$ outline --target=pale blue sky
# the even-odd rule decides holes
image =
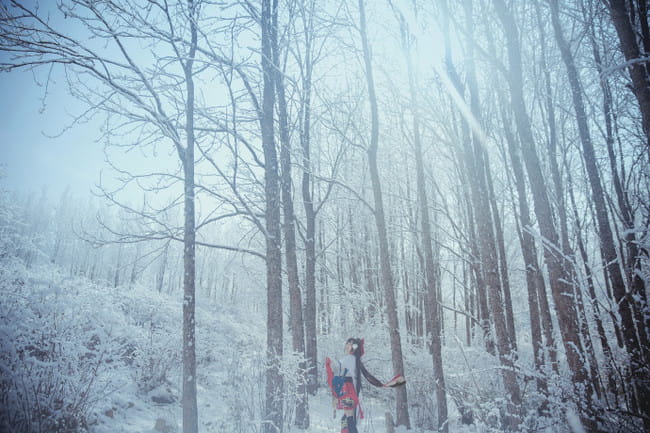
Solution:
[[[45,93],[45,88],[37,84],[31,71],[18,70],[10,73],[0,73],[0,110],[1,114],[0,137],[0,163],[3,167],[4,177],[0,182],[7,189],[20,192],[39,191],[46,186],[51,194],[57,195],[69,185],[73,191],[83,194],[87,193],[99,179],[99,171],[104,164],[103,159],[102,144],[95,141],[99,135],[97,121],[92,124],[77,125],[61,134],[66,125],[70,124],[73,115],[81,109],[78,102],[68,94],[65,82],[60,79],[50,83],[48,94],[44,105],[42,100]],[[39,81],[48,70],[44,68],[38,72]]]

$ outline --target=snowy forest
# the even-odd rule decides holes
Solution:
[[[406,385],[378,390],[364,383],[359,399],[366,417],[357,421],[359,433],[444,432],[642,433],[650,431],[650,312],[647,302],[650,277],[650,37],[647,0],[56,0],[7,0],[0,3],[0,79],[27,73],[48,109],[68,113],[61,134],[90,124],[98,126],[82,145],[96,147],[106,160],[92,191],[19,192],[3,185],[0,192],[0,430],[4,432],[285,433],[342,431],[326,375],[325,358],[340,359],[348,337],[364,338],[363,364],[383,381],[403,373]],[[76,103],[62,108],[51,100],[53,91],[66,92]]]

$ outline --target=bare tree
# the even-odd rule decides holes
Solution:
[[[421,238],[421,248],[424,253],[424,268],[426,299],[426,307],[429,311],[429,328],[431,335],[430,347],[432,356],[436,395],[438,431],[447,433],[449,428],[448,424],[447,399],[442,357],[441,328],[442,319],[439,307],[440,300],[437,291],[436,279],[429,212],[428,196],[426,187],[423,157],[419,108],[417,94],[417,83],[412,64],[410,42],[411,36],[403,15],[399,12],[398,17],[400,26],[403,50],[406,58],[410,97],[410,105],[413,121],[413,140],[415,152],[417,194],[421,229],[419,234]]]
[[[13,55],[0,64],[0,69],[31,68],[43,65],[60,65],[65,66],[73,93],[89,106],[89,112],[101,111],[124,118],[123,126],[136,124],[150,137],[162,138],[173,145],[183,169],[181,177],[161,176],[179,180],[183,183],[184,226],[181,231],[184,247],[183,361],[183,432],[194,433],[198,431],[196,391],[195,324],[194,319],[195,287],[194,134],[194,92],[193,88],[194,58],[197,48],[197,27],[199,19],[199,5],[192,0],[165,6],[155,2],[150,2],[151,14],[126,2],[114,1],[100,3],[78,0],[72,0],[59,5],[61,16],[78,22],[87,33],[88,39],[76,37],[72,32],[57,29],[58,20],[47,20],[45,11],[30,8],[14,1],[2,6],[1,13],[2,37],[0,41],[0,48]],[[173,64],[183,70],[181,81],[186,87],[169,94],[161,89],[167,84],[160,74],[148,74],[147,69],[155,69],[164,63]],[[171,53],[172,63],[155,56],[148,65],[140,63],[141,54],[131,41],[143,41],[162,46]],[[118,201],[112,192],[104,190],[106,198],[128,211],[156,221],[155,214],[145,214]],[[178,123],[167,110],[180,102],[185,119]],[[93,40],[101,41],[111,47],[102,49]],[[144,174],[141,179],[156,175]],[[169,75],[174,74],[170,65]]]
[[[273,60],[275,69],[274,80],[278,110],[280,145],[280,165],[281,169],[280,184],[284,219],[283,227],[287,276],[290,302],[290,326],[293,351],[301,357],[305,357],[305,326],[303,318],[302,297],[299,280],[296,247],[295,215],[293,201],[293,195],[291,169],[291,145],[288,114],[284,78],[285,72],[280,55],[280,50],[276,38],[273,50]],[[307,388],[306,382],[303,378],[306,367],[305,362],[301,361],[297,367],[298,386],[296,392],[297,396],[295,408],[295,425],[304,430],[309,427],[309,418]],[[278,33],[277,15],[276,11],[274,27]]]
[[[641,30],[643,45],[639,44],[636,34],[635,3],[622,0],[603,0],[609,9],[612,20],[618,35],[621,50],[625,57],[632,82],[633,92],[638,102],[642,118],[642,126],[645,133],[648,146],[650,147],[650,77],[647,66],[648,59],[642,56],[643,51],[647,54],[650,45],[650,35],[648,35],[647,1],[637,1],[639,24]]]
[[[402,349],[397,308],[395,297],[395,291],[390,256],[380,179],[377,164],[377,155],[379,140],[379,122],[377,102],[370,49],[367,36],[364,0],[359,0],[359,28],[363,50],[363,54],[371,114],[371,133],[370,144],[368,148],[368,161],[373,189],[374,205],[374,215],[378,233],[379,241],[382,282],[386,304],[393,366],[394,371],[402,373],[404,370]],[[403,425],[410,428],[406,387],[396,387],[397,400],[396,425]]]
[[[576,303],[568,294],[574,293],[569,274],[570,267],[565,256],[557,254],[554,250],[559,244],[559,238],[554,222],[547,190],[535,148],[531,125],[523,94],[523,78],[521,52],[518,27],[512,13],[503,0],[493,0],[498,17],[503,27],[506,38],[509,67],[506,78],[509,83],[511,103],[522,149],[522,154],[532,192],[535,211],[542,236],[548,244],[544,246],[544,256],[549,272],[553,297],[558,315],[558,320],[568,362],[572,375],[572,381],[581,411],[581,419],[588,432],[598,431],[592,411],[592,403],[593,387],[588,372],[583,363],[582,343],[580,338]]]
[[[264,172],[266,248],[267,290],[267,360],[264,425],[264,431],[268,433],[283,432],[283,382],[279,362],[283,353],[283,326],[282,289],[280,197],[279,175],[274,132],[275,84],[276,67],[273,62],[273,50],[277,43],[277,0],[263,0],[261,14],[262,44],[261,60],[263,76],[262,121],[262,144],[264,152]]]

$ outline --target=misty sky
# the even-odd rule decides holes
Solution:
[[[68,95],[65,82],[59,79],[49,85],[47,97],[44,104],[45,87],[37,83],[33,72],[20,70],[9,73],[0,73],[0,107],[2,123],[0,129],[0,161],[3,173],[0,185],[9,190],[23,192],[40,191],[44,186],[52,195],[59,195],[68,185],[74,192],[86,194],[99,179],[99,171],[104,164],[103,159],[102,144],[97,142],[98,133],[98,123],[78,125],[62,133],[73,117],[81,108],[76,100]],[[41,68],[38,72],[39,81],[43,78],[48,68]]]

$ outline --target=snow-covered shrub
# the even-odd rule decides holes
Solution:
[[[173,369],[178,367],[181,361],[179,351],[175,348],[168,347],[161,343],[160,339],[153,340],[148,344],[135,352],[135,379],[139,390],[145,393],[147,393],[161,386],[169,385],[171,382],[170,376]]]
[[[0,399],[1,403],[0,422],[3,432],[72,432],[85,430],[87,417],[97,396],[101,391],[102,385],[98,380],[98,373],[113,361],[109,348],[110,335],[95,321],[95,317],[79,313],[77,306],[70,302],[74,297],[71,288],[28,278],[26,270],[19,261],[3,261],[0,271],[0,284],[3,294],[3,301],[0,305],[0,363],[1,375]]]
[[[261,353],[243,356],[238,363],[236,359],[227,365],[229,373],[226,377],[226,382],[222,384],[224,388],[225,402],[228,416],[223,419],[218,431],[225,433],[258,433],[262,415],[260,411],[264,406],[264,386],[265,380],[263,367],[264,363]]]
[[[449,346],[445,354],[445,382],[448,400],[450,404],[449,409],[450,420],[458,424],[472,425],[481,432],[499,433],[504,431],[509,401],[504,387],[500,363],[496,357],[487,353],[482,344],[466,348],[459,341],[457,347]],[[517,376],[521,394],[522,403],[521,407],[522,431],[542,431],[546,428],[558,433],[566,433],[563,417],[558,417],[557,413],[564,413],[568,408],[568,399],[553,395],[554,391],[561,394],[562,390],[549,390],[550,394],[547,398],[537,389],[535,375],[530,354],[525,350],[517,361]],[[549,405],[545,406],[546,401]]]
[[[172,373],[181,363],[181,328],[182,320],[179,308],[172,308],[176,303],[165,302],[157,295],[143,290],[125,293],[120,304],[120,309],[130,322],[132,333],[128,361],[133,364],[136,385],[141,392],[147,393],[161,386],[170,386]],[[177,331],[170,334],[170,330]]]
[[[411,371],[408,378],[409,404],[410,415],[413,426],[419,429],[434,431],[437,424],[437,420],[436,397],[434,383],[433,370],[430,368],[420,369],[415,372]],[[428,366],[432,363],[430,359],[424,359],[420,367],[424,365]]]
[[[445,372],[445,381],[447,396],[450,403],[449,411],[450,417],[456,418],[456,422],[460,424],[473,424],[480,427],[483,432],[501,432],[507,404],[505,390],[503,389],[498,360],[486,352],[483,348],[478,346],[466,348],[459,342],[455,349],[452,345],[445,353],[444,365],[448,367]]]
[[[22,258],[24,263],[29,258],[41,256],[42,253],[37,241],[41,236],[31,232],[24,218],[24,210],[17,205],[14,198],[10,197],[6,191],[0,189],[0,260],[7,264]]]
[[[303,355],[293,352],[285,353],[280,367],[282,375],[284,379],[285,396],[284,400],[285,404],[284,417],[287,428],[285,430],[290,430],[290,426],[294,424],[296,415],[295,410],[300,397],[299,392],[300,387],[306,383],[306,370],[298,367],[307,365]]]
[[[240,311],[228,304],[209,304],[197,298],[196,320],[197,324],[196,335],[197,379],[198,390],[199,417],[205,431],[220,433],[260,433],[265,387],[265,348],[264,333],[260,332],[260,316],[249,310],[244,319]]]

